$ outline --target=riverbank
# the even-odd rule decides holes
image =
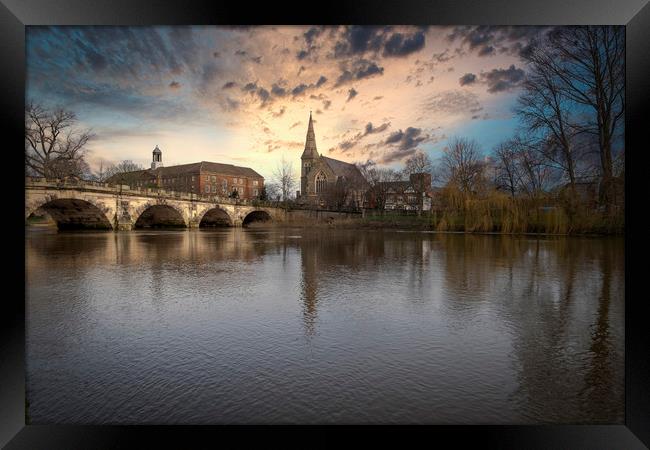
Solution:
[[[521,227],[504,226],[496,220],[487,226],[467,226],[463,220],[449,221],[447,217],[432,215],[389,215],[377,215],[355,218],[312,220],[306,219],[290,221],[276,225],[283,227],[349,229],[374,230],[386,229],[390,230],[429,231],[453,233],[524,235],[556,235],[563,236],[570,235],[595,236],[624,235],[624,225],[616,221],[608,222],[601,220],[582,221],[571,225],[567,223],[558,222],[555,217],[548,217],[544,220],[532,221]]]

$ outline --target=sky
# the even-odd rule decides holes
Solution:
[[[474,138],[485,153],[512,136],[519,125],[513,111],[526,68],[520,54],[544,28],[516,26],[415,27],[411,26],[286,26],[56,27],[28,26],[27,31],[27,99],[48,106],[61,106],[76,113],[81,128],[90,128],[96,137],[88,144],[88,161],[95,170],[101,161],[111,164],[127,159],[149,168],[154,147],[160,146],[165,166],[203,161],[227,163],[250,167],[269,179],[282,158],[293,163],[294,170],[299,170],[311,110],[319,154],[353,163],[371,161],[382,167],[401,168],[406,158],[421,150],[437,160],[450,137]]]

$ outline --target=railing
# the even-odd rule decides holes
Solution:
[[[226,197],[212,194],[193,193],[178,191],[167,190],[163,188],[139,187],[132,187],[128,185],[113,184],[87,180],[75,179],[50,179],[38,177],[26,177],[26,186],[49,187],[59,189],[65,188],[101,190],[124,195],[160,196],[189,201],[200,201],[214,203],[237,205],[246,205],[264,207],[283,207],[274,202],[255,199],[250,200]]]

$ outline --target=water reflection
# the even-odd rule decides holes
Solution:
[[[30,233],[27,240],[28,384],[32,418],[38,422],[123,423],[127,420],[172,423],[256,422],[507,423],[621,423],[623,419],[623,340],[624,276],[622,239],[545,238],[335,230],[229,229],[209,231],[141,231],[125,233]],[[104,377],[123,401],[111,410],[106,404]],[[166,390],[141,379],[143,371]],[[143,407],[153,402],[162,405],[159,413]],[[87,385],[93,375],[99,380],[96,388]]]

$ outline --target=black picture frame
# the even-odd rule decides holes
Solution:
[[[24,164],[21,143],[24,123],[25,67],[25,25],[126,25],[235,24],[403,24],[452,25],[462,24],[527,25],[554,25],[603,24],[626,25],[626,147],[635,150],[626,153],[626,220],[625,243],[626,285],[625,322],[625,425],[501,426],[435,426],[398,428],[366,427],[360,429],[368,435],[405,444],[404,438],[423,439],[430,444],[438,443],[441,438],[458,444],[470,443],[488,448],[548,448],[633,449],[650,447],[650,328],[647,324],[646,294],[633,292],[634,279],[639,280],[644,266],[634,264],[634,257],[643,257],[645,248],[642,214],[645,205],[642,180],[648,144],[643,133],[650,89],[650,7],[645,0],[574,0],[570,2],[558,0],[535,1],[529,0],[437,1],[407,0],[378,3],[371,1],[339,2],[304,2],[300,5],[260,4],[203,1],[65,0],[0,0],[0,116],[7,129],[1,141],[6,168],[3,200],[5,223],[12,224],[4,240],[12,249],[5,257],[5,286],[16,287],[12,294],[5,293],[0,303],[2,322],[0,346],[0,443],[8,449],[29,448],[129,448],[155,443],[194,448],[189,442],[199,440],[212,447],[221,444],[225,437],[235,437],[242,442],[260,433],[282,439],[294,437],[307,431],[323,436],[325,444],[332,431],[349,432],[350,428],[300,427],[76,426],[25,426],[25,391],[24,368],[25,359],[24,304],[25,271],[24,250],[24,173],[16,169]]]

